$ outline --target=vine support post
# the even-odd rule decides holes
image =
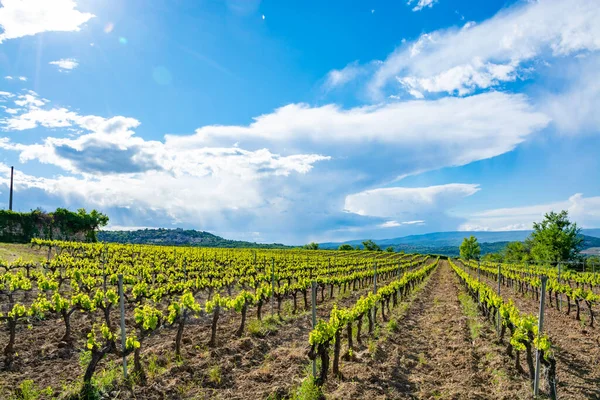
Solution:
[[[561,264],[559,261],[558,266],[558,272],[557,281],[560,285],[561,281],[561,277],[560,279],[561,271]],[[560,303],[559,306],[559,310],[561,310],[561,312],[563,307],[562,304],[562,293],[559,293],[559,299]]]
[[[274,306],[275,286],[275,265],[274,258],[272,258],[272,286],[271,305],[271,316],[273,319],[274,315]]]
[[[501,294],[501,264],[498,264],[498,278],[497,293],[499,297]],[[497,324],[498,334],[500,334],[501,329],[501,325],[500,306],[497,311]]]
[[[478,259],[477,266],[477,275],[478,283],[480,283],[480,270],[481,272],[480,266],[480,262]],[[480,306],[481,304],[481,296],[479,288],[478,289],[478,302]]]
[[[546,285],[547,281],[547,276],[543,275],[541,278],[541,288],[540,305],[538,323],[538,344],[540,338],[543,327],[545,300]],[[536,353],[535,380],[534,378],[534,397],[537,397],[539,392],[540,366],[541,359],[540,361],[541,354],[540,350],[537,350]]]
[[[127,371],[127,359],[125,354],[126,346],[126,341],[125,318],[124,300],[123,279],[123,275],[119,273],[118,278],[119,301],[120,305],[120,320],[121,336],[121,340],[123,355],[123,362],[122,360],[124,379],[126,380],[128,376]]]
[[[373,293],[376,294],[377,292],[377,264],[375,261],[374,266],[374,288]],[[373,315],[373,321],[377,320],[376,319],[376,307],[373,307],[372,311]]]
[[[315,281],[311,281],[311,293],[312,315],[312,328],[314,329],[316,326],[317,321],[316,320],[316,296],[317,286]],[[316,357],[312,361],[312,368],[313,378],[315,378],[317,373],[317,364]]]
[[[374,266],[374,280],[373,278],[374,286],[374,294],[378,293],[377,292],[377,264],[375,261]]]
[[[9,210],[12,211],[13,209],[13,184],[14,168],[15,167],[11,166],[10,180],[9,197]]]

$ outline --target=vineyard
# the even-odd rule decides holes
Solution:
[[[535,385],[543,398],[600,398],[600,337],[595,309],[600,301],[600,278],[594,273],[579,273],[518,265],[503,265],[440,259],[433,256],[364,251],[341,251],[217,249],[61,242],[34,240],[31,245],[47,254],[47,262],[16,260],[0,264],[0,307],[2,358],[0,362],[0,398],[226,398],[230,399],[293,398],[531,398]],[[542,285],[547,304],[545,325],[539,331],[538,310]]]

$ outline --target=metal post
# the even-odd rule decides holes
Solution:
[[[274,305],[275,285],[275,267],[274,258],[272,258],[272,287],[271,306],[271,316],[273,319],[274,315]]]
[[[541,290],[540,305],[538,323],[538,341],[539,341],[543,327],[545,301],[545,299],[547,276],[543,275],[545,276],[541,276]],[[534,391],[534,396],[537,397],[539,392],[539,386],[540,364],[540,357],[541,355],[539,349],[536,352],[536,366],[535,370]]]
[[[559,284],[561,283],[560,279],[561,269],[561,264],[559,261],[558,266],[558,278],[557,280]],[[560,299],[559,310],[563,311],[562,310],[562,293],[559,293],[559,301]]]
[[[480,261],[478,261],[477,267],[478,275],[477,280],[478,278],[478,284],[480,281]],[[480,290],[478,287],[478,303],[481,304],[481,299]]]
[[[377,292],[377,264],[375,261],[374,266],[374,292],[372,293],[376,294]]]
[[[9,193],[9,210],[12,211],[13,207],[13,181],[14,167],[11,166],[10,186]]]
[[[312,314],[312,324],[313,330],[316,326],[316,322],[317,324],[316,317],[316,283],[314,280],[311,284],[311,292]],[[312,360],[312,366],[313,378],[316,377],[317,371],[317,363],[316,358]]]
[[[124,300],[123,279],[123,275],[119,273],[118,278],[118,287],[120,300],[120,318],[121,336],[123,356],[123,371],[124,377],[126,380],[128,375],[127,372],[127,361],[125,353],[126,347],[126,341],[125,318]]]
[[[498,279],[497,292],[498,296],[501,296],[501,264],[498,264]],[[500,333],[501,327],[501,323],[500,308],[498,308],[497,313],[497,319],[498,333]]]
[[[375,261],[374,266],[374,292],[372,293],[376,294],[377,292],[377,264]],[[374,306],[372,310],[373,316],[373,321],[377,320],[376,319],[376,305]]]

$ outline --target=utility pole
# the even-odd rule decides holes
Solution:
[[[15,167],[11,166],[10,184],[9,199],[9,210],[12,211],[13,207],[13,180],[14,168]]]

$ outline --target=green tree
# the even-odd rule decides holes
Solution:
[[[593,255],[586,258],[586,271],[600,271],[600,256]]]
[[[503,251],[504,257],[504,261],[508,263],[518,263],[530,260],[530,250],[527,243],[516,241],[514,242],[509,242]]]
[[[89,229],[86,234],[87,240],[93,242],[97,242],[97,231],[101,228],[106,226],[109,221],[109,217],[102,213],[94,209],[88,214],[84,208],[78,210],[78,214],[88,225]]]
[[[499,263],[503,262],[503,257],[501,253],[487,253],[489,254],[485,254],[482,259],[483,261]]]
[[[472,259],[479,259],[480,253],[481,253],[481,249],[476,237],[470,236],[469,238],[465,238],[459,248],[460,252],[460,257],[467,260]]]
[[[351,246],[352,245],[347,244],[343,244],[338,247],[338,250],[343,251],[351,251],[355,249]]]
[[[370,240],[367,240],[362,242],[363,245],[365,250],[372,251],[381,251],[381,249],[374,241]]]
[[[392,252],[392,253],[394,252],[394,248],[392,246],[388,246],[390,247],[387,247],[385,251],[388,252]]]
[[[314,242],[311,242],[311,243],[304,245],[303,248],[309,250],[318,250],[319,248],[319,244]]]
[[[583,239],[579,234],[580,230],[575,223],[570,222],[568,218],[568,212],[564,210],[559,213],[552,212],[545,214],[544,220],[539,223],[534,223],[533,228],[535,228],[527,242],[531,245],[531,255],[533,259],[539,262],[547,262],[572,261],[578,259]]]

